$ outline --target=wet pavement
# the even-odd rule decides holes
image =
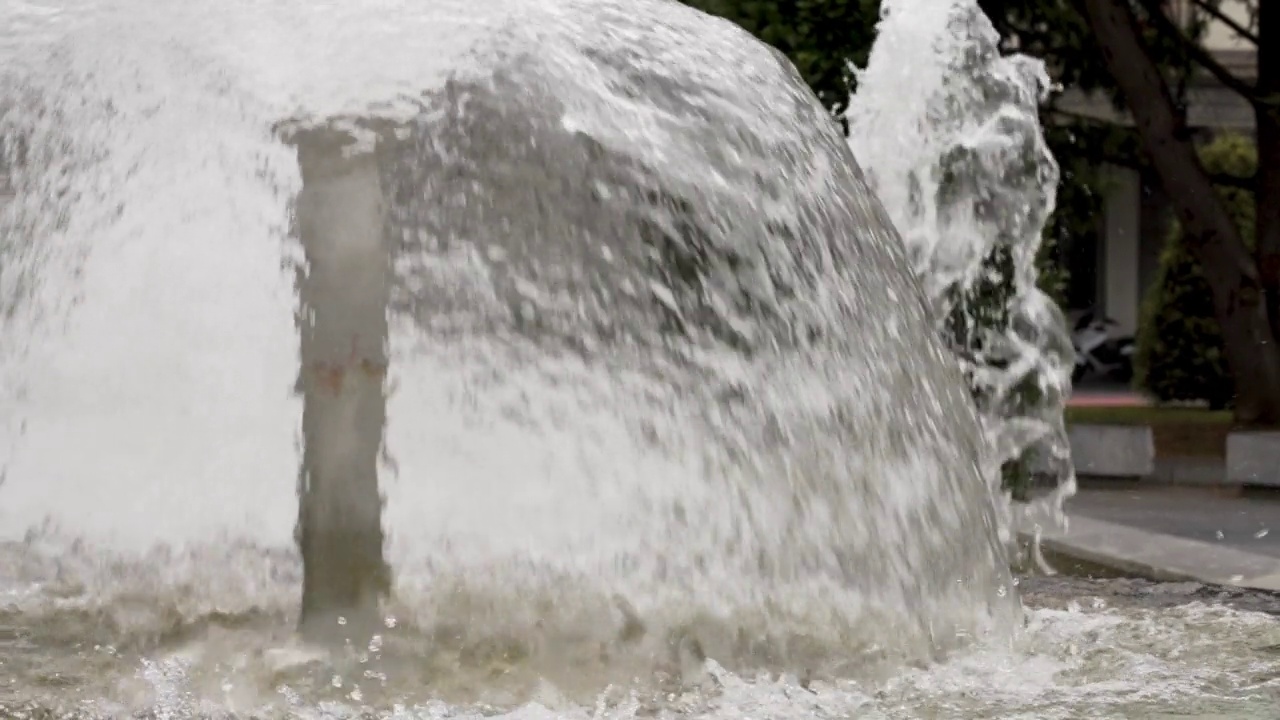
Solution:
[[[1068,516],[1082,516],[1140,530],[1194,540],[1276,558],[1280,571],[1280,493],[1262,491],[1242,492],[1216,488],[1153,486],[1143,488],[1137,483],[1109,483],[1109,487],[1085,487],[1066,505]]]

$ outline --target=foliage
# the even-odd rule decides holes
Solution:
[[[1135,358],[1135,384],[1163,401],[1205,400],[1214,408],[1227,407],[1233,395],[1233,383],[1226,364],[1223,339],[1214,311],[1211,292],[1200,265],[1193,257],[1181,226],[1175,222],[1162,254],[1157,275],[1144,300]],[[1208,171],[1244,177],[1253,174],[1257,161],[1256,149],[1251,140],[1237,135],[1224,135],[1200,149],[1201,160]],[[1245,190],[1219,186],[1219,190],[1247,243],[1254,237],[1255,206],[1252,194]]]
[[[1214,234],[1216,242],[1191,244],[1197,260],[1212,265],[1197,300],[1204,304],[1216,296],[1231,343],[1219,346],[1223,355],[1239,362],[1231,383],[1248,391],[1236,394],[1239,420],[1250,423],[1280,422],[1280,389],[1273,371],[1280,359],[1280,213],[1269,212],[1280,204],[1280,112],[1280,73],[1243,73],[1204,42],[1210,24],[1246,50],[1258,51],[1260,70],[1274,66],[1262,51],[1280,39],[1280,15],[1261,14],[1262,0],[1188,0],[1176,4],[1163,0],[978,0],[996,21],[1007,44],[1044,57],[1062,83],[1074,89],[1097,90],[1138,117],[1132,129],[1120,127],[1120,117],[1096,112],[1097,104],[1057,102],[1045,114],[1123,142],[1111,146],[1082,144],[1079,149],[1103,161],[1135,169],[1150,167],[1169,187],[1175,214],[1199,234]],[[1231,92],[1253,108],[1261,157],[1255,175],[1203,167],[1192,151],[1196,133],[1188,118],[1189,89],[1193,76]],[[1224,216],[1212,185],[1249,189],[1258,208],[1269,210],[1256,216],[1256,232],[1244,232]],[[1205,388],[1194,392],[1224,403],[1230,392],[1221,388]],[[1260,288],[1264,312],[1253,313],[1254,300],[1225,303],[1228,299],[1255,296]],[[1187,395],[1191,389],[1169,390],[1172,395]],[[1140,149],[1123,136],[1142,140]],[[1252,263],[1248,259],[1250,242],[1254,247]],[[1209,331],[1225,336],[1216,325]]]
[[[1209,410],[1199,407],[1161,405],[1101,406],[1084,405],[1067,407],[1065,414],[1068,422],[1087,424],[1165,426],[1189,426],[1206,425],[1229,426],[1234,422],[1231,412]]]

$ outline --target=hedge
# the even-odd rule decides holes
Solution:
[[[1211,408],[1221,409],[1230,406],[1234,392],[1232,379],[1228,371],[1220,328],[1215,316],[1211,291],[1198,261],[1192,256],[1180,224],[1175,221],[1162,253],[1156,278],[1148,289],[1143,303],[1136,345],[1134,384],[1162,401],[1207,401]],[[1253,175],[1257,162],[1256,148],[1251,139],[1229,133],[1200,148],[1201,161],[1209,172],[1246,177]],[[1252,194],[1245,189],[1218,187],[1220,192],[1247,243],[1254,243],[1255,206]]]

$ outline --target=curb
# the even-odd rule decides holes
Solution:
[[[1078,474],[1102,477],[1148,477],[1154,473],[1156,459],[1152,427],[1143,425],[1119,425],[1084,423],[1070,423],[1066,429],[1073,463]]]
[[[1280,431],[1238,431],[1227,434],[1226,469],[1228,479],[1235,483],[1276,487],[1280,486]]]
[[[1122,573],[1159,581],[1193,581],[1208,584],[1240,587],[1275,592],[1280,591],[1280,559],[1233,548],[1175,536],[1151,532],[1076,515],[1068,517],[1068,531],[1045,532],[1040,539],[1043,548],[1064,557],[1114,570]]]

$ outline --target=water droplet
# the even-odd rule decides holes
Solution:
[[[331,680],[331,686],[337,688],[342,687],[343,682],[341,676],[337,675],[334,675]]]
[[[1239,583],[1243,581],[1244,577],[1245,576],[1237,574],[1230,577],[1230,582],[1235,583]]]
[[[1220,540],[1224,538],[1224,534],[1221,530],[1217,530],[1215,534],[1217,539]]]
[[[1268,535],[1270,529],[1264,528],[1255,533],[1254,536],[1255,538],[1260,539]]]
[[[389,629],[396,627],[397,621],[395,617],[391,616],[387,616],[384,621],[385,627]]]
[[[351,692],[348,696],[352,701],[357,702],[361,702],[363,698],[362,692],[357,685]]]
[[[347,625],[347,619],[344,617],[340,616],[337,620],[338,625],[343,626]]]

